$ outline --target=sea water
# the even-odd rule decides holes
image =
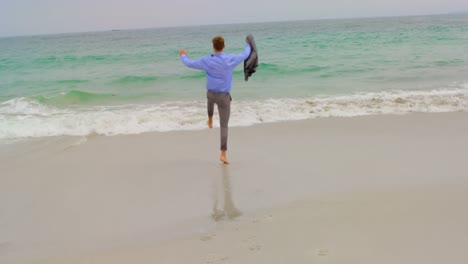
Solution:
[[[147,29],[0,38],[0,141],[39,137],[68,135],[83,136],[91,134],[112,135],[162,131],[201,129],[206,127],[206,102],[205,73],[185,67],[180,61],[178,50],[187,49],[190,60],[213,54],[211,39],[220,33],[226,40],[226,53],[241,53],[245,46],[245,36],[251,32],[256,40],[260,64],[256,73],[245,82],[242,63],[235,69],[232,93],[233,100],[230,126],[242,126],[260,123],[338,116],[347,117],[375,114],[468,111],[468,15],[463,15],[425,16],[303,21]]]

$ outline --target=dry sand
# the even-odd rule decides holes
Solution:
[[[222,165],[217,161],[219,130],[188,131],[111,137],[90,137],[82,144],[82,138],[56,138],[3,146],[0,155],[0,263],[348,263],[467,263],[468,237],[468,113],[392,115],[351,118],[333,118],[260,125],[230,130],[229,155],[232,165]]]

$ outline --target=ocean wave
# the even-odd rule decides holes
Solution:
[[[89,83],[90,82],[89,80],[75,79],[67,79],[63,80],[57,80],[56,82],[57,84],[72,85],[85,83]]]
[[[36,96],[32,98],[36,100],[40,103],[54,105],[67,105],[86,104],[96,102],[103,102],[111,100],[117,95],[113,94],[94,93],[77,90],[71,90],[71,91],[52,96]]]
[[[71,62],[75,63],[80,62],[78,63],[101,61],[111,59],[114,57],[107,55],[95,55],[77,56],[73,56],[69,55],[65,56],[57,56],[51,55],[53,56],[42,57],[34,59],[33,63],[41,65],[44,65],[60,63],[71,63]]]
[[[308,73],[313,73],[331,69],[331,67],[327,66],[310,65],[299,68],[293,67],[287,67],[272,63],[260,63],[259,66],[259,71],[261,71],[263,75],[268,75],[272,74],[276,75],[280,74],[285,75],[295,74]]]
[[[64,135],[83,136],[94,134],[106,135],[133,134],[155,131],[190,130],[202,129],[206,127],[206,102],[202,101],[185,102],[181,101],[167,102],[155,105],[135,105],[76,107],[61,108],[43,104],[37,101],[24,98],[17,98],[0,103],[0,139],[9,139],[33,137],[60,136]],[[441,112],[468,111],[468,89],[453,89],[451,90],[414,91],[400,91],[359,94],[344,96],[297,98],[282,98],[257,101],[235,101],[232,106],[230,126],[246,126],[261,123],[329,117],[350,117],[383,114],[401,114],[415,112]]]
[[[158,80],[158,77],[154,76],[136,76],[130,75],[132,76],[125,76],[114,81],[113,80],[113,84],[118,85],[131,85],[138,84],[149,83],[154,82]]]
[[[259,67],[257,72],[263,76],[285,76],[300,75],[315,76],[319,78],[329,78],[341,76],[349,76],[353,75],[358,74],[368,73],[376,70],[375,68],[371,67],[356,66],[351,68],[343,67],[343,65],[301,65],[299,67],[292,65],[282,65],[271,63],[260,63]]]
[[[196,79],[194,80],[202,79],[206,78],[206,73],[201,71],[197,72],[195,72],[191,74],[186,74],[179,77],[181,79],[187,79],[192,80]]]

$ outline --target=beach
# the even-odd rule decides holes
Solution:
[[[226,263],[360,263],[466,263],[468,244],[468,77],[468,15],[438,15],[377,17],[259,22],[216,25],[122,29],[112,26],[111,30],[44,35],[0,36],[0,264],[63,264],[184,263],[219,264]],[[220,133],[217,109],[213,129],[207,129],[207,73],[187,68],[181,61],[178,50],[185,49],[192,61],[213,55],[212,38],[221,34],[225,40],[224,52],[231,55],[243,52],[248,33],[255,37],[260,66],[246,82],[241,63],[232,73],[231,106],[227,166],[219,161]]]
[[[377,115],[345,118],[337,117],[272,123],[230,128],[228,157],[233,164],[223,166],[218,160],[219,128],[187,131],[153,132],[136,135],[60,137],[36,138],[29,141],[3,145],[0,151],[0,262],[8,264],[27,263],[465,263],[468,240],[468,168],[466,162],[468,155],[468,112],[414,113],[402,115]]]

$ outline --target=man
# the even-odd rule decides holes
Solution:
[[[206,86],[207,92],[208,127],[212,129],[214,106],[215,103],[217,105],[219,114],[221,131],[220,130],[221,142],[221,153],[220,160],[227,165],[229,162],[226,157],[228,134],[228,124],[230,116],[230,110],[231,98],[230,93],[232,86],[233,77],[232,73],[236,66],[248,58],[252,49],[249,44],[247,44],[243,53],[234,55],[235,54],[227,54],[223,52],[225,45],[224,40],[222,36],[217,36],[212,39],[213,47],[215,53],[213,54],[194,61],[187,58],[187,51],[182,49],[179,53],[182,61],[185,65],[191,68],[205,71],[207,78]]]

